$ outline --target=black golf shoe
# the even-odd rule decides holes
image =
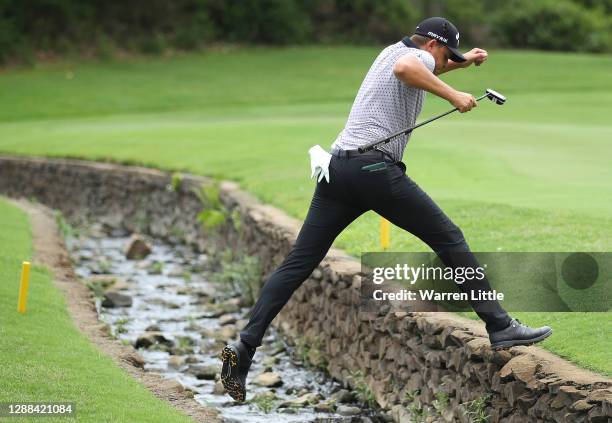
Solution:
[[[543,340],[552,334],[552,329],[548,326],[544,326],[537,328],[531,328],[523,324],[518,319],[512,318],[509,327],[502,330],[489,333],[489,337],[492,348],[497,350],[509,348],[518,345],[530,345]]]
[[[246,378],[252,362],[252,354],[249,354],[249,348],[241,341],[237,341],[224,347],[221,354],[222,364],[221,377],[221,381],[227,393],[236,401],[241,402],[245,401],[246,395]]]

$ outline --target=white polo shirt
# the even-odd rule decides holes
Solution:
[[[340,133],[332,145],[344,150],[352,150],[365,145],[375,140],[381,139],[415,124],[416,119],[421,110],[426,91],[406,84],[398,79],[393,72],[394,65],[398,59],[406,55],[411,55],[418,58],[433,73],[435,66],[435,60],[430,53],[419,49],[408,39],[407,44],[415,46],[409,47],[401,41],[386,47],[375,60],[362,83],[353,104],[345,127]],[[388,152],[396,161],[401,161],[405,147],[411,134],[399,136],[385,144],[376,148]]]

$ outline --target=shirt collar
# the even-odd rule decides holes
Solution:
[[[413,42],[412,41],[409,36],[405,36],[401,41],[403,42],[405,46],[410,48],[414,48],[418,49],[419,47]]]

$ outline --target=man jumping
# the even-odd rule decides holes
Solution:
[[[351,222],[370,209],[425,242],[440,258],[446,267],[479,267],[461,231],[423,190],[405,173],[406,167],[401,160],[410,134],[399,136],[392,141],[364,154],[358,153],[357,149],[413,125],[421,109],[426,91],[447,100],[463,114],[478,105],[472,94],[458,91],[435,76],[454,69],[481,65],[489,56],[485,50],[475,48],[463,55],[458,51],[459,33],[455,26],[445,18],[433,17],[420,22],[413,35],[385,48],[374,61],[357,94],[345,127],[332,145],[331,156],[321,165],[319,177],[306,219],[290,252],[283,262],[271,275],[262,288],[259,298],[252,310],[249,321],[240,334],[240,340],[224,347],[222,354],[223,365],[221,379],[226,390],[236,401],[244,401],[246,396],[246,378],[256,348],[260,346],[266,330],[297,288],[305,281],[326,255],[334,240]],[[487,301],[486,310],[481,301],[470,300],[470,305],[485,323],[492,348],[502,348],[539,342],[553,333],[551,327],[530,328],[508,314],[497,301]],[[490,292],[492,287],[485,278],[456,285],[464,292]],[[364,166],[380,162],[384,165],[377,171],[363,170]]]

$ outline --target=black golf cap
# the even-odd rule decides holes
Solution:
[[[432,17],[424,20],[418,24],[414,33],[420,35],[434,39],[448,47],[451,52],[451,56],[450,59],[455,62],[463,62],[467,60],[465,58],[458,49],[459,41],[459,33],[456,27],[451,22],[444,18],[440,17]]]

